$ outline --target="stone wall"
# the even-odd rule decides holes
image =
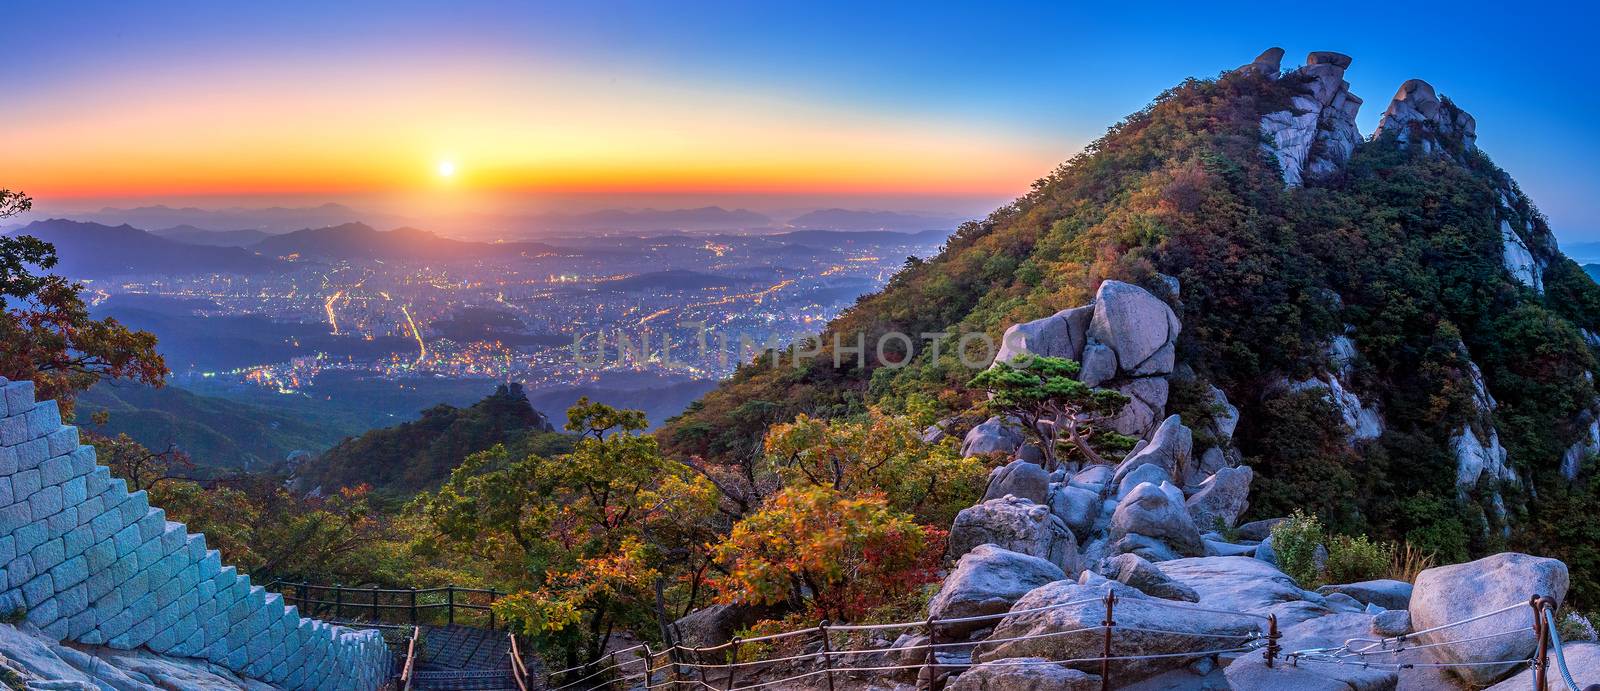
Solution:
[[[288,689],[371,691],[390,675],[391,656],[378,632],[354,630],[302,617],[276,593],[269,593],[232,567],[222,565],[218,551],[207,549],[203,534],[189,534],[183,524],[166,520],[163,510],[148,506],[146,492],[128,492],[124,480],[112,478],[107,467],[97,465],[93,448],[80,444],[76,428],[62,425],[56,401],[35,401],[33,383],[0,381],[0,596],[0,614],[25,613],[25,619],[55,638],[121,649],[143,648],[165,655],[206,659],[246,676]]]

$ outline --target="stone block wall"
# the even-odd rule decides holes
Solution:
[[[160,508],[149,507],[145,491],[128,492],[125,482],[97,464],[93,448],[79,443],[77,429],[62,424],[55,400],[35,401],[33,382],[10,382],[0,377],[0,575],[0,615],[24,611],[26,619],[55,638],[120,649],[146,648],[156,653],[209,660],[240,674],[287,689],[372,691],[390,676],[391,654],[377,631],[359,631],[299,616],[297,610],[229,566],[224,566],[217,551],[207,549],[203,535],[188,533],[184,524],[168,521]]]

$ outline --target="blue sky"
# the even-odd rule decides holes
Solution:
[[[950,207],[984,205],[1025,190],[1027,184],[1165,88],[1189,76],[1208,76],[1248,61],[1267,46],[1283,46],[1291,63],[1312,50],[1337,50],[1355,57],[1347,78],[1366,102],[1358,122],[1369,133],[1395,90],[1406,78],[1423,78],[1478,118],[1480,146],[1532,194],[1563,242],[1600,241],[1600,138],[1591,122],[1600,100],[1589,64],[1594,11],[1572,5],[1450,3],[1446,5],[1275,3],[1203,7],[1196,3],[942,5],[931,3],[584,3],[564,6],[499,3],[277,3],[260,8],[236,3],[39,3],[9,8],[0,36],[8,65],[0,79],[10,105],[0,104],[0,119],[55,116],[51,108],[97,107],[90,92],[116,85],[136,94],[142,79],[187,75],[187,90],[151,91],[167,101],[231,93],[229,70],[276,73],[310,83],[320,79],[312,65],[393,64],[399,70],[436,63],[481,65],[484,70],[535,70],[577,74],[600,90],[612,83],[623,97],[644,82],[636,108],[648,115],[654,99],[680,100],[686,110],[718,111],[724,98],[737,97],[751,118],[795,116],[770,128],[776,133],[812,118],[824,128],[847,122],[853,131],[848,145],[893,140],[902,125],[929,128],[924,146],[934,150],[960,139],[960,153],[940,160],[955,169],[961,159],[1006,161],[982,177],[954,177],[921,200],[912,189],[862,196],[856,205],[940,206],[937,197],[951,197]],[[97,105],[112,111],[124,104],[110,98]],[[740,152],[758,158],[762,149],[750,144]]]

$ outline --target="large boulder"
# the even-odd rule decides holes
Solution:
[[[995,358],[997,362],[1008,362],[1022,354],[1067,358],[1081,361],[1084,352],[1087,332],[1095,306],[1091,304],[1062,311],[1048,317],[1011,326],[1005,331]]]
[[[1254,521],[1240,525],[1235,531],[1239,538],[1243,540],[1261,541],[1267,539],[1270,535],[1272,528],[1287,519],[1281,517]]]
[[[1114,351],[1122,370],[1135,375],[1170,374],[1174,364],[1173,346],[1182,327],[1175,314],[1167,304],[1143,288],[1119,281],[1108,280],[1101,283],[1096,295],[1093,314],[1089,324],[1088,334],[1090,341],[1104,344]]]
[[[1118,505],[1110,521],[1109,536],[1114,545],[1114,551],[1121,553],[1138,553],[1154,561],[1180,556],[1199,556],[1205,554],[1205,546],[1188,512],[1180,501],[1175,501],[1172,494],[1153,484],[1145,483],[1133,489]],[[1163,552],[1158,547],[1165,547],[1167,551]],[[1152,540],[1159,545],[1150,544]]]
[[[720,645],[729,641],[737,631],[748,627],[771,613],[767,608],[744,605],[715,604],[691,612],[673,623],[673,629],[686,645],[711,646]]]
[[[1058,566],[1041,558],[1010,551],[991,544],[983,544],[962,556],[928,606],[929,616],[934,619],[956,619],[1003,613],[1009,610],[1013,603],[1031,590],[1048,583],[1067,578]],[[963,637],[973,631],[991,626],[999,620],[949,623],[940,627],[941,637]]]
[[[947,691],[1098,691],[1101,687],[1101,677],[1058,664],[1052,664],[1045,658],[1030,657],[996,660],[989,664],[975,667],[963,672],[945,687]]]
[[[1101,502],[1098,492],[1074,485],[1057,483],[1051,485],[1048,500],[1051,512],[1063,521],[1075,535],[1086,535],[1091,529],[1099,513]]]
[[[1220,527],[1232,528],[1248,507],[1248,492],[1254,473],[1248,465],[1230,468],[1223,468],[1205,480],[1186,502],[1186,507],[1197,527],[1208,530]]]
[[[1464,624],[1414,637],[1421,644],[1457,641],[1508,632],[1504,635],[1424,649],[1437,662],[1451,664],[1525,659],[1533,654],[1537,641],[1532,628],[1532,608],[1524,606],[1532,596],[1549,596],[1560,602],[1565,596],[1569,582],[1567,566],[1558,560],[1515,553],[1501,553],[1471,562],[1426,569],[1416,577],[1409,608],[1414,628],[1421,631],[1461,621],[1507,607],[1508,611]],[[1513,663],[1453,667],[1450,671],[1469,685],[1482,687],[1494,683],[1518,665]]]
[[[1122,554],[1107,559],[1101,566],[1101,573],[1108,579],[1117,581],[1135,588],[1153,597],[1191,602],[1199,602],[1199,595],[1195,590],[1172,579],[1147,560],[1135,554]]]
[[[1180,478],[1180,470],[1190,466],[1193,446],[1192,430],[1182,424],[1180,416],[1173,415],[1165,418],[1149,439],[1149,443],[1130,454],[1115,468],[1112,481],[1119,483],[1131,472],[1145,465],[1155,465],[1164,470],[1168,478]]]
[[[1117,373],[1118,363],[1116,354],[1106,345],[1096,342],[1091,342],[1085,347],[1078,379],[1088,386],[1097,386],[1115,377]]]
[[[1111,387],[1129,397],[1129,403],[1107,423],[1110,428],[1122,434],[1141,436],[1149,432],[1152,426],[1164,416],[1170,389],[1168,378],[1163,376],[1152,376],[1148,377],[1138,377]]]
[[[999,498],[1009,495],[1020,497],[1039,504],[1047,503],[1050,487],[1050,475],[1039,465],[1020,458],[992,471],[989,483],[984,496],[984,500]]]
[[[1200,604],[1209,608],[1266,614],[1279,604],[1302,601],[1305,596],[1293,579],[1265,562],[1247,557],[1199,557],[1161,562],[1154,565],[1166,576],[1198,593]]]
[[[1040,657],[1062,661],[1076,669],[1098,672],[1104,643],[1105,598],[1108,592],[1115,592],[1114,620],[1119,627],[1112,629],[1112,656],[1168,655],[1228,647],[1228,641],[1240,642],[1261,630],[1258,621],[1248,617],[1204,613],[1178,608],[1170,601],[1153,598],[1129,586],[1113,581],[1090,586],[1059,580],[1028,593],[1012,607],[1016,613],[1003,619],[990,636],[990,640],[1006,641],[977,648],[973,659],[983,662],[1018,657]],[[1170,669],[1180,668],[1204,656],[1179,656],[1113,660],[1110,673],[1118,685],[1126,685]],[[1060,606],[1042,611],[1027,611],[1056,605]],[[1023,640],[1005,640],[1039,636]]]
[[[1112,466],[1095,464],[1087,466],[1080,470],[1071,477],[1069,484],[1093,491],[1098,494],[1109,483],[1114,472]]]
[[[1394,579],[1379,579],[1354,583],[1325,585],[1318,588],[1317,593],[1325,595],[1336,593],[1342,593],[1350,596],[1364,604],[1374,604],[1387,610],[1407,610],[1409,606],[1413,590],[1412,584]]]
[[[1398,687],[1399,675],[1393,671],[1364,667],[1358,664],[1341,665],[1308,663],[1292,666],[1280,660],[1274,667],[1267,667],[1261,655],[1246,655],[1233,662],[1224,671],[1227,688],[1254,691],[1258,690],[1327,691],[1392,691]],[[1421,688],[1435,689],[1440,687],[1429,686]]]
[[[997,417],[992,417],[972,428],[965,436],[961,448],[962,456],[974,456],[1001,453],[1008,455],[1015,454],[1025,441],[1021,431]]]
[[[1569,671],[1580,690],[1595,684],[1600,684],[1600,645],[1592,642],[1574,642],[1564,644],[1561,649]],[[1527,691],[1535,688],[1533,671],[1529,669],[1516,674],[1485,690],[1486,691]],[[1545,688],[1537,691],[1567,691],[1567,687],[1556,665],[1554,651],[1552,651]]]
[[[1127,496],[1139,485],[1147,483],[1159,486],[1163,484],[1170,484],[1173,479],[1170,474],[1160,466],[1155,464],[1148,464],[1139,466],[1120,479],[1115,496],[1119,501]]]
[[[958,512],[948,538],[948,557],[958,559],[980,545],[992,544],[1007,550],[1048,560],[1068,574],[1077,574],[1077,550],[1075,537],[1062,521],[1051,513],[1049,507],[1016,497],[1005,497],[986,501]]]

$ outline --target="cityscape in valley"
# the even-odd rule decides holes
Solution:
[[[537,241],[460,241],[413,228],[378,230],[359,222],[280,233],[223,231],[186,225],[153,231],[95,222],[45,218],[14,231],[52,241],[63,254],[62,272],[85,283],[91,310],[158,335],[171,375],[168,384],[195,392],[292,409],[306,400],[342,407],[377,405],[390,420],[405,420],[433,402],[471,403],[498,383],[519,382],[535,401],[569,401],[583,394],[604,402],[659,400],[649,410],[656,425],[761,352],[816,334],[822,325],[906,266],[936,253],[954,228],[905,228],[942,219],[833,210],[833,217],[898,225],[894,230],[784,228],[546,233]],[[369,394],[385,387],[409,393],[384,400]]]

